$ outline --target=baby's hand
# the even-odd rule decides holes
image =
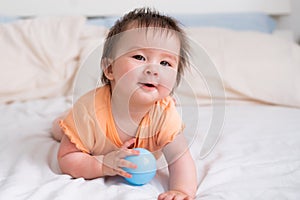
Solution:
[[[127,149],[135,142],[135,138],[125,142],[123,146],[118,150],[117,151],[113,151],[105,155],[103,159],[103,174],[105,175],[112,176],[119,175],[124,177],[131,178],[132,175],[126,172],[121,168],[123,167],[130,168],[134,168],[138,167],[134,164],[124,159],[125,157],[135,155],[139,155],[139,151],[138,151],[131,149]]]
[[[193,198],[184,193],[183,193],[179,191],[171,190],[169,191],[168,191],[159,195],[158,198],[158,200],[176,200],[174,199],[179,200],[193,200]]]

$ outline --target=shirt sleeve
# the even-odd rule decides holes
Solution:
[[[91,121],[91,117],[84,105],[79,102],[73,106],[73,107],[64,119],[60,121],[60,126],[67,137],[69,138],[71,142],[75,144],[77,148],[83,152],[87,153],[91,153],[91,149],[93,148],[94,140],[94,123],[92,119]]]
[[[159,133],[157,139],[157,145],[161,147],[163,147],[174,140],[177,135],[183,131],[184,127],[181,117],[176,109],[174,101],[171,99],[168,104],[164,108],[164,109],[160,118],[160,128]]]

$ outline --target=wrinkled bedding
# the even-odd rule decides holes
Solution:
[[[187,127],[185,133],[190,142],[191,151],[197,165],[198,181],[197,199],[203,200],[220,199],[271,199],[300,199],[300,110],[292,108],[262,105],[232,105],[226,107],[226,113],[221,135],[212,151],[204,158],[199,158],[199,150],[203,142],[203,135],[208,129],[211,123],[211,107],[198,107],[199,114],[197,119],[188,115],[183,117]],[[159,193],[167,189],[167,182],[168,174],[165,168],[161,169],[150,183],[143,186],[129,186],[121,177],[100,178],[92,180],[85,180],[81,178],[73,179],[68,175],[61,175],[56,158],[59,143],[52,139],[50,131],[52,120],[72,104],[69,98],[63,97],[34,100],[26,102],[18,102],[0,105],[0,121],[1,125],[0,132],[0,199],[35,199],[39,200],[68,199],[126,199],[156,199]],[[180,108],[187,113],[192,112],[195,108],[190,106]],[[195,132],[195,126],[199,127]]]

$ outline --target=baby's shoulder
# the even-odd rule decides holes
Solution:
[[[80,97],[76,103],[75,102],[75,106],[82,106],[86,108],[88,110],[93,110],[98,107],[104,107],[108,106],[106,105],[109,100],[110,96],[110,91],[108,87],[109,86],[102,86],[89,91]]]

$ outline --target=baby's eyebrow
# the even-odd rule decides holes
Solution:
[[[128,53],[133,53],[137,51],[141,51],[142,52],[148,50],[146,49],[158,50],[162,52],[160,53],[162,57],[165,57],[172,60],[176,62],[178,62],[179,58],[179,55],[178,55],[173,52],[162,49],[156,48],[136,46],[132,46],[128,49]]]
[[[168,58],[176,62],[178,62],[178,60],[179,56],[174,54],[171,52],[165,52],[167,53],[162,53],[163,56]]]

